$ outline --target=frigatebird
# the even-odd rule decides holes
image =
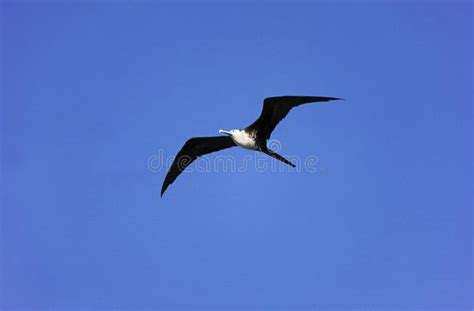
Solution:
[[[341,99],[334,97],[310,96],[279,96],[265,98],[262,111],[258,119],[249,126],[241,129],[223,130],[219,130],[219,132],[228,136],[199,137],[195,137],[188,139],[175,158],[166,176],[162,186],[161,197],[166,190],[184,170],[188,166],[200,156],[232,147],[239,146],[243,148],[262,152],[295,168],[295,165],[291,162],[267,147],[267,141],[270,137],[272,132],[278,124],[289,112],[293,108],[306,103],[323,102]]]

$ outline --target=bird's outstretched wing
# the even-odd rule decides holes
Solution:
[[[214,137],[195,137],[188,140],[186,142],[176,156],[166,176],[162,186],[161,197],[168,187],[184,170],[189,165],[200,156],[228,148],[236,146],[231,137],[227,136],[216,136]]]
[[[340,100],[340,98],[315,96],[281,96],[277,97],[271,97],[265,98],[261,114],[257,120],[247,128],[256,129],[261,137],[267,140],[270,138],[272,132],[278,124],[289,112],[292,108],[303,104],[317,102],[323,102],[335,100]]]

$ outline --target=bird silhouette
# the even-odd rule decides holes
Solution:
[[[292,108],[308,103],[325,102],[336,100],[341,100],[341,98],[316,96],[280,96],[265,98],[262,111],[258,119],[249,126],[241,129],[223,130],[218,131],[227,136],[197,137],[189,138],[176,156],[164,180],[161,191],[161,197],[166,190],[189,165],[200,156],[232,147],[238,146],[247,149],[262,152],[295,168],[295,165],[285,158],[267,147],[267,142],[276,126],[284,119]]]

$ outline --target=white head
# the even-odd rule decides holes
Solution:
[[[238,130],[232,129],[234,130],[225,131],[227,130],[219,130],[219,133],[221,133],[231,136],[235,134]]]

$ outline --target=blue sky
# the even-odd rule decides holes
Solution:
[[[473,6],[467,2],[364,2],[264,3],[236,2],[219,5],[215,3],[88,2],[72,4],[57,2],[40,3],[7,1],[1,3],[2,81],[1,95],[2,183],[0,306],[2,310],[450,310],[466,310],[472,308],[472,30]],[[188,137],[218,135],[217,130],[246,127],[260,114],[263,97],[278,95],[320,95],[342,97],[345,101],[304,106],[293,110],[272,135],[282,143],[281,155],[318,158],[316,172],[258,170],[251,160],[247,169],[237,172],[219,171],[183,173],[160,200],[159,193],[166,171],[149,169],[149,160],[157,155],[174,156]],[[221,152],[241,162],[251,152],[236,148]]]

